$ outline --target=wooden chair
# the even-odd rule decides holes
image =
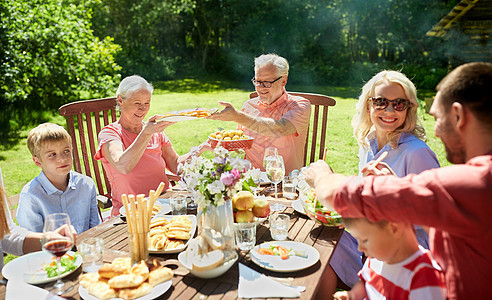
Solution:
[[[97,148],[97,136],[103,127],[117,120],[116,103],[116,97],[109,98],[79,101],[66,104],[59,108],[59,113],[66,118],[67,125],[72,141],[75,171],[86,175],[92,178],[95,182],[99,193],[98,200],[98,205],[101,215],[101,209],[111,207],[111,186],[101,163],[94,159]],[[84,171],[82,169],[83,165]]]
[[[311,93],[295,92],[288,92],[290,95],[303,97],[311,102],[312,108],[311,115],[313,119],[312,126],[310,125],[307,130],[306,141],[304,152],[304,166],[318,159],[322,159],[323,157],[326,139],[327,124],[328,118],[328,107],[337,105],[335,99],[325,95]],[[250,99],[257,97],[257,92],[252,92],[250,95]],[[316,151],[318,148],[318,154],[316,157]],[[322,107],[321,115],[319,114]],[[308,161],[308,153],[310,154]]]

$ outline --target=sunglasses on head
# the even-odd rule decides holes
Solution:
[[[383,110],[387,108],[390,103],[395,111],[403,111],[407,109],[411,104],[409,100],[405,99],[399,98],[392,100],[387,99],[382,97],[372,97],[368,99],[372,101],[373,108],[377,110]]]

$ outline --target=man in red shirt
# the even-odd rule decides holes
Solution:
[[[307,178],[308,183],[315,188],[320,201],[326,206],[334,209],[345,217],[365,217],[373,221],[384,220],[429,226],[430,248],[436,260],[444,270],[449,299],[485,299],[488,295],[489,286],[492,280],[492,98],[490,88],[492,84],[492,63],[470,63],[458,67],[445,77],[437,87],[437,93],[430,112],[436,120],[435,133],[444,143],[448,160],[457,165],[430,170],[400,178],[393,176],[369,176],[362,179],[334,174],[326,163],[320,161],[312,164],[308,171]],[[388,168],[382,163],[377,166],[369,166],[374,175],[388,174]]]

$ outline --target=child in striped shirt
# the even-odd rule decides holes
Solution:
[[[395,223],[384,220],[375,223],[363,218],[344,218],[344,225],[358,241],[358,250],[364,252],[367,258],[362,269],[359,273],[360,281],[349,291],[338,292],[334,294],[334,298],[339,300],[370,299],[446,299],[446,287],[444,274],[432,257],[430,252],[419,245],[416,238],[413,224]]]

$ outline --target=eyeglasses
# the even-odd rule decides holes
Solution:
[[[262,86],[265,88],[270,88],[272,85],[274,83],[283,77],[284,76],[281,76],[276,79],[272,81],[258,81],[254,78],[251,79],[252,82],[255,87]]]
[[[392,100],[387,99],[382,97],[372,97],[368,99],[371,100],[373,105],[373,108],[377,110],[383,110],[387,108],[390,103],[395,111],[403,111],[407,109],[411,104],[409,100],[405,99],[399,98]]]

